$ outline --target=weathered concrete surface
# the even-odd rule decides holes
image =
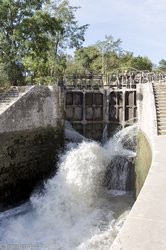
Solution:
[[[39,86],[35,86],[29,91],[3,112],[0,117],[0,133],[30,129],[36,128],[42,126],[40,127],[45,127],[48,125],[56,126],[57,122],[61,120],[59,108],[59,92],[57,88],[51,88]]]
[[[27,198],[33,189],[40,181],[54,173],[56,169],[57,158],[57,154],[59,149],[63,142],[63,137],[62,130],[51,127],[53,126],[49,126],[45,128],[37,128],[29,130],[4,133],[0,134],[0,201],[0,209],[2,209],[5,205],[14,203]]]
[[[136,193],[136,197],[137,197],[140,191],[143,186],[151,165],[152,159],[152,151],[149,143],[144,133],[140,130],[138,131],[137,144],[137,154],[135,164],[136,180],[135,187]]]
[[[116,238],[110,249],[111,250],[166,250],[166,242],[165,238],[166,232],[166,165],[166,136],[157,136],[156,116],[154,102],[154,98],[151,84],[148,83],[144,86],[142,91],[143,97],[142,101],[140,101],[142,104],[142,109],[140,104],[140,110],[139,110],[142,115],[142,119],[140,121],[140,126],[142,130],[146,133],[152,148],[152,161],[150,169],[144,184],[130,213],[125,223],[120,232]]]
[[[5,91],[7,92],[0,93],[0,114],[4,112],[5,110],[9,108],[17,101],[23,96],[33,89],[36,86],[12,86],[14,87],[9,87],[11,88]]]
[[[25,94],[15,101],[13,105],[9,105],[0,115],[0,209],[3,209],[5,205],[17,202],[28,197],[36,184],[37,184],[56,170],[56,166],[58,151],[63,143],[63,124],[60,101],[59,98],[59,90],[55,87],[44,87],[36,86],[32,88]]]

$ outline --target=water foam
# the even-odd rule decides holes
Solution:
[[[56,175],[45,183],[45,189],[44,194],[36,193],[31,198],[31,209],[27,210],[27,213],[13,215],[9,218],[5,218],[1,221],[0,232],[0,239],[1,243],[39,243],[46,247],[50,249],[63,250],[75,250],[73,249],[84,250],[86,249],[91,250],[95,249],[102,250],[108,250],[118,230],[118,228],[126,216],[126,211],[130,208],[131,202],[131,197],[127,194],[117,196],[107,190],[103,185],[106,170],[109,163],[113,156],[120,153],[119,149],[113,150],[114,145],[110,142],[103,147],[96,142],[87,142],[84,141],[73,148],[61,157],[61,161],[59,165],[59,169]],[[43,249],[41,246],[37,250]]]

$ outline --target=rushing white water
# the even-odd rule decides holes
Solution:
[[[101,138],[102,144],[105,144],[108,140],[108,125],[109,124],[105,125],[103,132],[102,139]]]
[[[122,146],[120,146],[121,153],[118,149],[114,139],[110,141],[103,147],[96,142],[92,142],[84,141],[68,150],[66,154],[62,156],[59,165],[59,169],[56,175],[45,183],[45,188],[44,193],[37,193],[32,196],[30,202],[21,208],[0,214],[0,242],[4,244],[8,243],[31,244],[36,244],[35,250],[45,250],[49,249],[60,250],[108,250],[110,247],[129,210],[133,200],[130,194],[123,192],[114,192],[106,188],[103,184],[106,170],[110,162],[115,155],[123,154]],[[131,154],[132,150],[127,152]]]
[[[74,130],[70,123],[67,121],[65,121],[65,138],[68,140],[76,142],[81,142],[82,140],[86,140],[86,139],[83,135],[79,134],[76,130]]]

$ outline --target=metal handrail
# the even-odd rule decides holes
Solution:
[[[106,86],[109,87],[123,88],[121,87],[130,88],[136,88],[136,85],[139,84],[150,82],[166,82],[166,73],[164,72],[159,72],[139,71],[132,71],[128,72],[126,70],[125,72],[106,74],[87,73],[83,72],[82,74],[77,72],[77,74],[72,74],[63,76],[63,79],[61,79],[61,86],[62,84],[66,87],[73,88],[98,88]]]

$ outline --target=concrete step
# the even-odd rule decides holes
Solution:
[[[156,104],[156,111],[163,112],[165,112],[166,110],[166,105],[160,105]]]
[[[160,100],[155,99],[155,102],[156,104],[161,103],[166,103],[166,99],[158,99]]]
[[[157,113],[157,118],[161,120],[165,120],[166,118],[166,114],[162,115],[161,115]]]
[[[165,112],[164,111],[166,112],[166,106],[165,107],[161,106],[161,107],[156,106],[156,110],[161,112]]]
[[[162,91],[154,91],[154,94],[157,95],[166,95],[166,91],[164,90],[160,90]]]
[[[156,111],[159,112],[165,112],[166,108],[166,104],[162,105],[164,104],[156,104]]]
[[[159,130],[158,128],[158,134],[165,135],[166,134],[166,130]]]
[[[166,83],[160,83],[156,84],[153,84],[153,88],[162,88],[166,87]]]
[[[162,104],[164,108],[166,104],[166,101],[164,100],[158,100],[160,101],[155,100],[156,105],[161,105]]]
[[[164,92],[166,92],[166,87],[164,88],[153,88],[153,91],[157,93]]]
[[[166,114],[166,108],[165,107],[161,107],[157,106],[156,109],[157,113],[162,114]]]
[[[166,87],[164,88],[155,88],[153,89],[155,93],[156,91],[158,93],[159,91],[159,93],[163,91],[165,92],[166,91]]]
[[[166,127],[158,127],[158,131],[165,131],[166,133]]]
[[[166,98],[162,99],[156,99],[155,102],[158,103],[166,103]]]
[[[166,89],[166,88],[165,84],[164,86],[156,86],[152,88],[155,90],[157,90]]]
[[[166,130],[166,125],[162,125],[158,124],[158,130]]]
[[[163,136],[161,135],[166,135],[166,131],[158,131],[158,135]]]
[[[166,93],[159,93],[154,95],[156,99],[157,98],[166,98]]]
[[[161,116],[165,116],[166,114],[166,110],[157,110],[157,114]]]
[[[154,97],[157,98],[165,98],[166,97],[166,93],[157,93],[159,94],[154,94]]]
[[[166,113],[164,112],[160,112],[158,111],[156,112],[157,116],[163,118],[161,117],[166,117]]]
[[[164,125],[157,124],[158,126],[158,130],[162,131],[160,130],[166,130],[166,126]]]
[[[161,135],[166,135],[166,130],[162,131],[158,130],[158,134]]]
[[[162,120],[159,121],[158,119],[157,123],[159,127],[166,127],[166,121],[160,121]]]
[[[162,91],[160,92],[154,92],[155,96],[165,96],[166,94],[165,90],[164,92]]]
[[[166,101],[166,96],[154,96],[155,98],[155,102],[162,100],[162,101]]]
[[[159,115],[157,112],[157,120],[160,121],[158,120],[164,121],[166,117],[165,113],[164,115]]]
[[[156,98],[156,100],[154,101],[159,102],[166,102],[166,97],[162,98]]]
[[[153,88],[155,100],[156,108],[157,122],[158,130],[158,134],[163,135],[165,134],[166,136],[166,84],[161,84],[157,83],[159,84],[153,84]]]
[[[166,106],[166,100],[156,100],[156,106],[159,106],[161,109],[161,107],[165,108]]]
[[[157,121],[158,127],[161,128],[166,128],[166,122],[164,121]]]
[[[154,87],[153,90],[155,91],[166,90],[166,86],[159,87],[158,85],[158,87]]]
[[[166,93],[166,89],[165,88],[163,89],[155,89],[153,90],[155,94],[162,93]]]
[[[164,93],[160,92],[162,93],[156,93],[158,94],[154,93],[154,97],[156,98],[160,98],[163,97],[164,98],[165,97],[166,99],[166,93]]]

